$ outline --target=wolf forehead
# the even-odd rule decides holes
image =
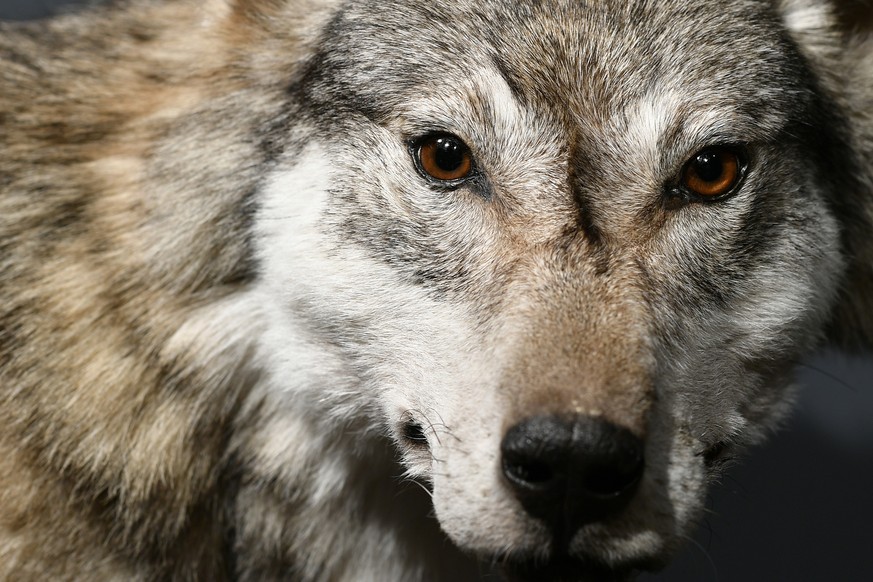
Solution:
[[[326,33],[324,50],[313,59],[317,72],[311,80],[317,89],[308,96],[317,104],[326,95],[334,108],[340,103],[375,120],[390,118],[424,96],[439,101],[446,92],[468,84],[471,72],[487,67],[499,72],[519,102],[532,105],[561,123],[573,134],[581,123],[589,127],[601,125],[649,95],[685,95],[686,101],[676,107],[688,111],[703,104],[721,108],[748,120],[749,139],[773,137],[808,100],[810,84],[804,60],[791,41],[771,1],[712,3],[657,2],[647,0],[624,2],[579,2],[561,0],[554,2],[488,2],[380,3],[377,9],[367,8],[368,2],[357,3],[342,10]],[[483,101],[472,95],[468,100]]]

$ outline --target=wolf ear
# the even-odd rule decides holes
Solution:
[[[834,208],[842,227],[843,254],[846,261],[846,274],[826,332],[826,339],[829,344],[852,351],[873,351],[873,245],[870,241],[873,230],[873,167],[869,164],[873,157],[873,118],[869,115],[873,107],[873,0],[772,0],[782,17],[785,27],[815,69],[821,86],[838,103],[845,117],[846,146],[856,150],[851,157],[857,165],[846,177],[844,186],[834,193]]]
[[[840,37],[873,34],[873,0],[775,0],[775,4],[781,15],[786,28],[810,56],[825,55],[839,45]]]
[[[820,64],[830,61],[834,56],[834,52],[841,44],[841,29],[839,20],[837,16],[838,12],[837,0],[775,0],[776,7],[782,17],[782,21],[788,31],[807,56]]]

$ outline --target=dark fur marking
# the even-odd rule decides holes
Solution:
[[[585,162],[584,156],[578,151],[578,139],[572,139],[570,145],[567,183],[569,190],[573,196],[577,211],[577,224],[588,240],[595,251],[604,249],[604,238],[599,225],[592,198],[586,188],[584,181],[595,179],[598,171]]]
[[[87,200],[80,198],[60,201],[50,214],[56,217],[49,224],[50,232],[62,235],[79,234],[83,229],[83,223],[86,219],[88,204]]]
[[[491,58],[492,64],[499,73],[509,88],[514,99],[520,103],[524,104],[529,103],[529,98],[522,83],[519,80],[512,72],[505,60],[498,56],[494,55]]]

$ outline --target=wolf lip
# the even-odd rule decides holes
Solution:
[[[644,571],[655,572],[663,569],[668,563],[666,556],[635,557],[625,562],[607,566],[593,556],[573,555],[559,553],[546,558],[539,558],[520,556],[513,559],[505,559],[502,564],[502,573],[509,582],[626,582],[634,579],[636,575]]]
[[[613,581],[620,582],[630,579],[633,569],[629,568],[610,569],[596,563],[573,557],[563,555],[544,560],[529,559],[510,562],[504,564],[503,573],[511,582],[590,582]]]

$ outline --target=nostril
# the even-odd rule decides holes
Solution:
[[[524,486],[537,487],[546,485],[554,480],[555,474],[551,467],[545,463],[534,461],[514,461],[504,457],[503,465],[505,475],[516,484],[520,486]]]
[[[575,468],[575,481],[570,488],[604,499],[619,497],[635,487],[640,480],[644,471],[643,441],[627,430],[602,420],[581,417],[575,421],[572,454],[572,462]]]
[[[561,496],[566,483],[567,445],[572,438],[571,425],[556,417],[546,416],[530,419],[510,428],[505,435],[501,444],[502,466],[503,474],[517,495],[528,501],[539,503],[538,498],[551,498],[556,495]]]
[[[623,465],[615,465],[601,464],[591,466],[584,474],[581,480],[582,489],[594,495],[604,497],[621,495],[627,489],[634,486],[641,478],[644,466],[642,456],[637,456],[634,460]]]

